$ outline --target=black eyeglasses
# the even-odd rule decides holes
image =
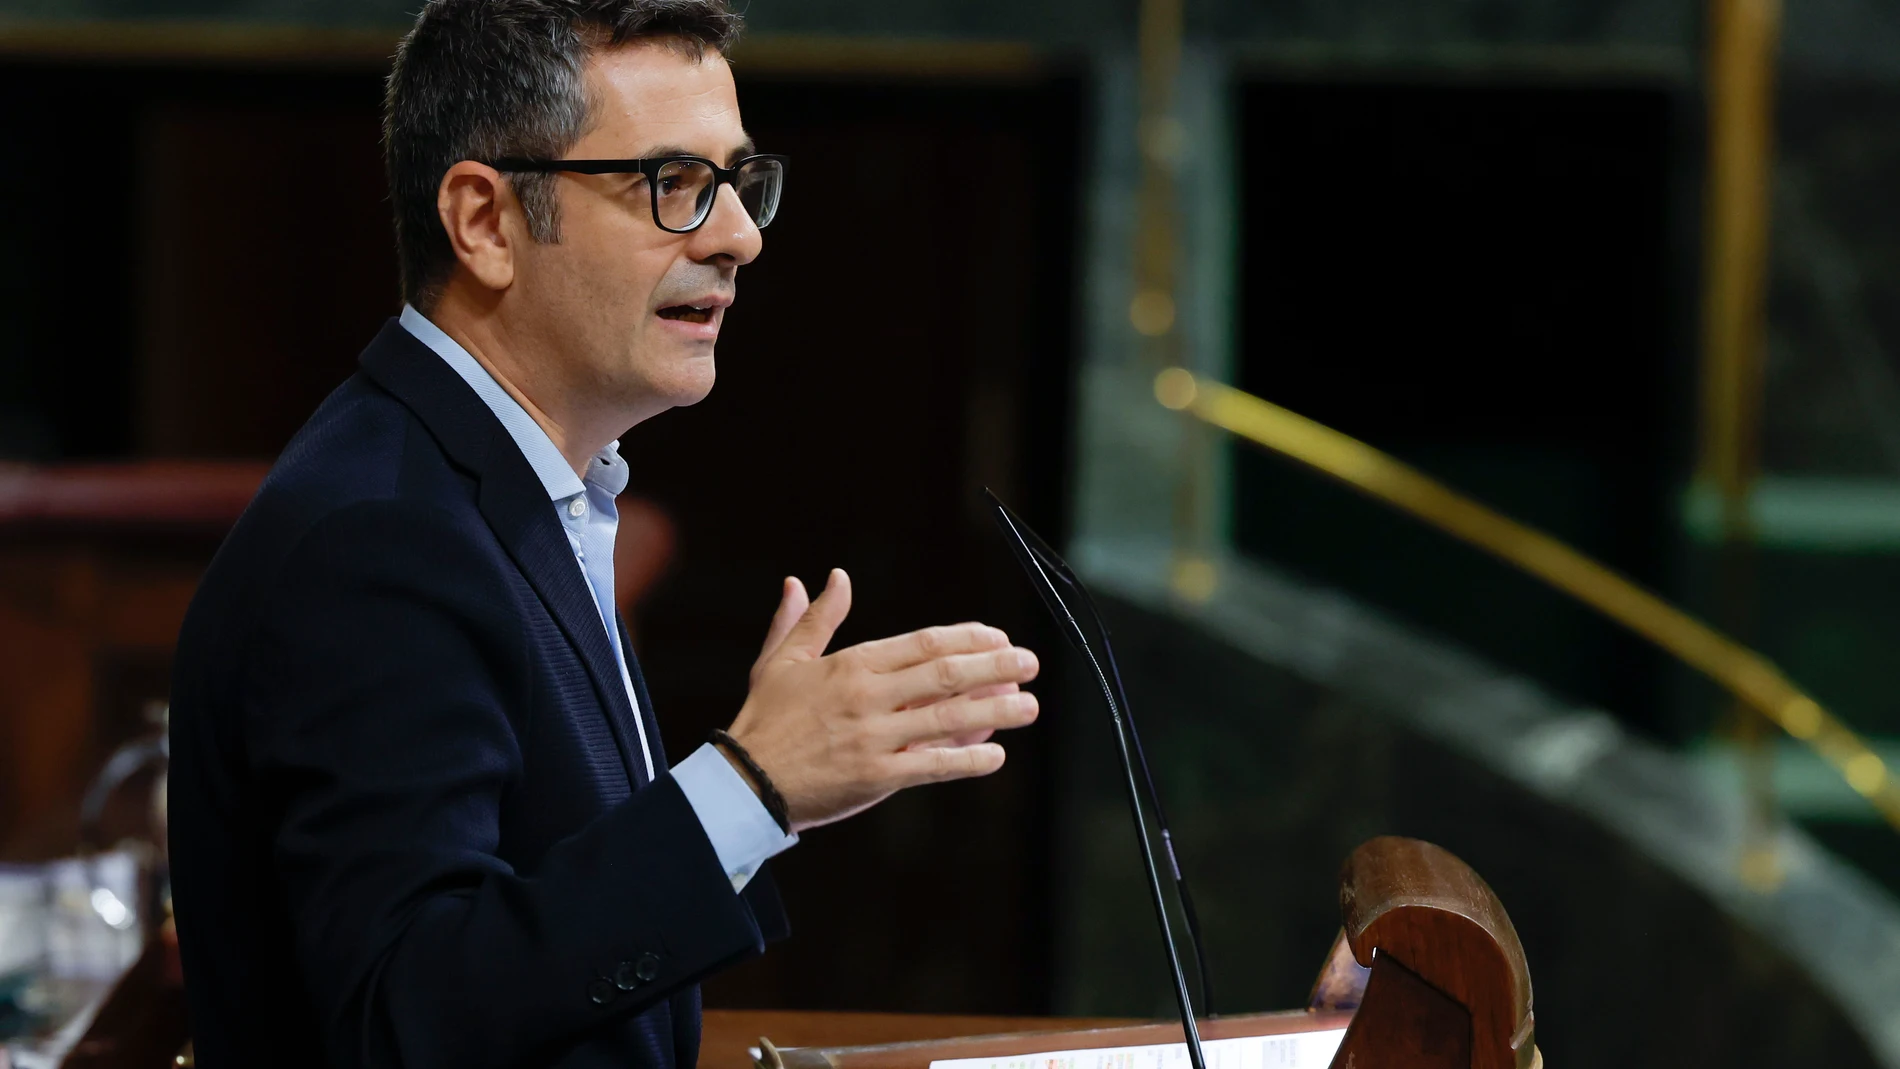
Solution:
[[[742,159],[728,169],[702,157],[677,155],[642,159],[596,160],[505,158],[492,161],[488,165],[505,172],[605,174],[640,174],[646,176],[655,224],[670,233],[688,233],[702,226],[711,213],[720,184],[731,184],[755,225],[763,229],[772,221],[779,205],[788,159],[780,155],[754,155]]]

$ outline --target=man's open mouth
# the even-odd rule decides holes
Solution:
[[[676,305],[660,309],[657,314],[663,318],[699,324],[709,323],[713,316],[714,309],[709,306]]]

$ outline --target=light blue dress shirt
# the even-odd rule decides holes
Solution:
[[[618,521],[615,499],[628,483],[629,470],[614,441],[589,461],[584,478],[577,476],[543,428],[469,352],[414,308],[405,304],[399,323],[458,373],[493,412],[520,449],[548,493],[594,600],[615,656],[631,709],[640,710],[618,632],[614,595],[613,551]],[[748,784],[717,749],[707,743],[673,768],[671,773],[699,819],[735,890],[741,890],[764,862],[797,842],[797,836],[784,834]],[[654,779],[653,753],[641,716],[634,718],[648,781]]]

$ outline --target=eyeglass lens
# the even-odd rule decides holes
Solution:
[[[654,189],[659,223],[670,230],[683,231],[699,226],[710,213],[717,191],[716,175],[706,163],[687,160],[668,161],[660,170]],[[733,183],[743,206],[757,226],[763,227],[770,223],[778,206],[783,180],[783,169],[777,160],[755,160],[742,165]]]

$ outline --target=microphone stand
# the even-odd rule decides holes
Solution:
[[[1126,723],[1128,738],[1143,778],[1163,848],[1182,908],[1201,986],[1201,1003],[1210,1018],[1217,1015],[1210,970],[1207,962],[1197,911],[1175,851],[1170,828],[1134,719],[1132,708],[1127,698],[1112,645],[1108,644],[1106,626],[1102,625],[1086,590],[1070,576],[1070,581],[1082,594],[1103,633],[1103,653]]]
[[[1105,665],[1125,722],[1127,736],[1146,791],[1146,796],[1180,902],[1201,985],[1200,1000],[1209,1017],[1215,1016],[1215,1002],[1210,970],[1207,961],[1197,911],[1175,851],[1170,827],[1120,674],[1117,660],[1107,627],[1086,588],[1058,554],[1017,518],[1017,522],[1031,550],[1045,569],[1051,571],[1075,592],[1100,638],[1100,656]]]
[[[1070,640],[1085,656],[1094,674],[1112,720],[1121,759],[1129,804],[1157,922],[1166,950],[1191,1069],[1207,1069],[1188,986],[1167,909],[1151,836],[1143,810],[1135,766],[1139,747],[1118,692],[1076,618],[1061,597],[1039,554],[1025,535],[1027,529],[992,492],[984,491],[1020,565],[1030,574],[1046,606]],[[1196,960],[1201,958],[1196,932]],[[1174,859],[1170,840],[1169,853],[1171,867]],[[1054,565],[1061,561],[1048,551]],[[1179,880],[1177,865],[1172,869]]]

